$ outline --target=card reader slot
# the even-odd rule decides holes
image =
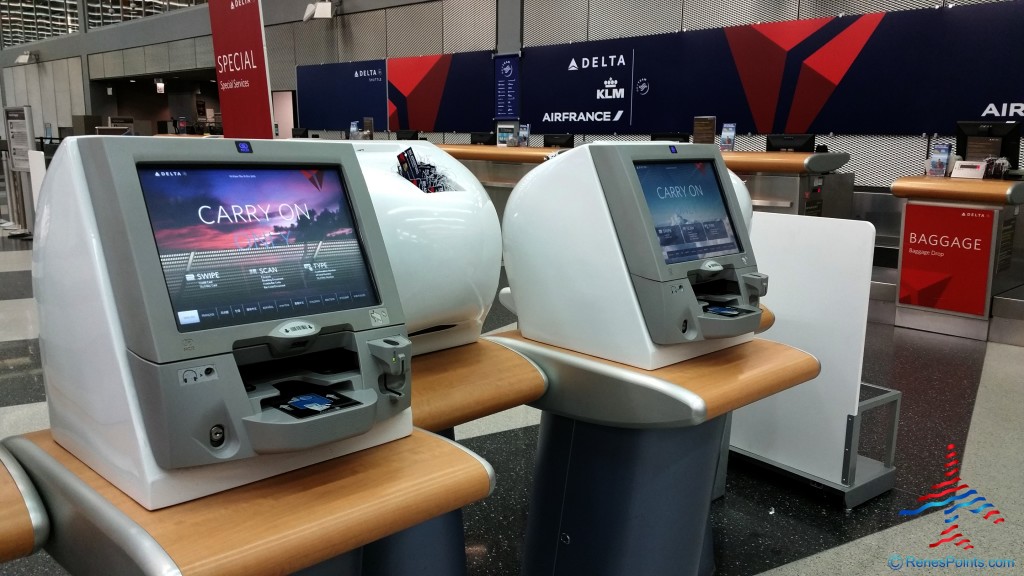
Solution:
[[[242,421],[254,451],[261,454],[281,453],[302,450],[360,435],[370,430],[375,422],[377,395],[376,391],[364,389],[339,393],[326,386],[320,386],[301,381],[278,383],[288,392],[262,400],[264,409],[259,413],[243,418]]]
[[[239,366],[239,372],[244,383],[257,382],[289,377],[301,373],[310,372],[323,375],[336,375],[348,372],[359,372],[358,355],[353,351],[342,349],[331,349],[289,357],[267,360]]]

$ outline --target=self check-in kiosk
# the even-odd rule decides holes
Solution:
[[[520,329],[488,337],[534,360],[549,381],[548,390],[534,405],[543,411],[524,551],[523,574],[711,574],[713,567],[708,511],[728,411],[807,379],[817,372],[815,359],[776,343],[752,340],[761,318],[759,299],[766,294],[768,277],[758,271],[748,233],[752,212],[746,189],[726,168],[716,146],[662,142],[640,143],[606,142],[575,148],[540,165],[519,182],[508,201],[503,222],[504,260],[510,288],[499,296],[518,316]]]
[[[192,499],[410,435],[410,345],[387,248],[355,153],[349,143],[202,140],[183,144],[172,139],[87,137],[67,140],[53,160],[42,193],[33,261],[35,297],[38,301],[42,360],[54,440],[145,507],[151,510]]]
[[[652,143],[595,143],[560,155],[536,168],[518,184],[507,206],[503,225],[504,257],[511,291],[502,296],[517,313],[521,332],[527,338],[646,369],[654,369],[750,340],[760,321],[759,298],[767,292],[767,276],[758,272],[747,232],[751,213],[749,196],[738,193],[717,149],[711,145]]]
[[[353,144],[382,229],[415,355],[475,342],[478,338],[497,291],[501,266],[501,229],[494,206],[480,182],[465,166],[431,143],[424,141],[366,141]],[[443,182],[442,189],[426,193],[401,174],[399,155],[405,161],[407,153],[421,166],[431,168]]]

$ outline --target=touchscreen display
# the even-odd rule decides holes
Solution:
[[[137,169],[178,330],[184,332],[378,305],[379,301],[338,169],[309,166],[281,167],[168,165],[140,164]]]
[[[712,257],[735,254],[741,251],[729,214],[713,161],[667,162],[636,163],[635,167],[660,245],[664,262],[669,265]]]

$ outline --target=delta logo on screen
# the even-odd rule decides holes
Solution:
[[[782,85],[791,52],[836,19],[831,17],[726,28],[725,33],[748,105],[759,133],[775,133],[781,125],[785,133],[807,133],[811,125],[852,66],[884,17],[883,12],[850,18],[851,23],[801,62],[795,87]],[[782,91],[793,94],[784,122],[776,122]]]

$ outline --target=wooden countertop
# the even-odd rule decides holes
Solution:
[[[488,496],[491,486],[490,474],[478,458],[451,442],[418,429],[409,437],[220,493],[156,511],[147,511],[56,444],[47,430],[25,436],[125,514],[153,537],[187,576],[233,576],[292,573]]]
[[[745,152],[723,151],[722,155],[726,165],[731,170],[738,173],[755,173],[759,172],[772,173],[798,174],[807,173],[825,173],[834,171],[840,168],[848,162],[850,157],[848,153],[768,152]]]
[[[547,160],[549,156],[563,150],[559,148],[513,147],[500,147],[493,145],[466,145],[442,144],[437,146],[458,160],[477,160],[498,162],[539,164]]]
[[[916,200],[938,200],[956,202],[969,202],[985,204],[1015,205],[1024,203],[1024,182],[1020,181],[962,179],[917,176],[898,178],[891,186],[891,191],[894,196]]]
[[[727,167],[735,172],[744,173],[764,172],[777,173],[823,173],[837,170],[849,161],[849,154],[843,153],[756,152],[726,152],[722,153]],[[510,147],[500,147],[492,145],[463,145],[443,144],[437,146],[457,159],[515,163],[540,164],[564,148]]]
[[[493,335],[493,337],[520,340],[534,345],[557,349],[561,352],[618,368],[643,374],[683,388],[701,397],[706,406],[706,421],[814,378],[820,373],[820,364],[815,357],[799,349],[768,340],[759,339],[655,370],[644,370],[631,366],[547,345],[524,337],[517,330]]]
[[[760,307],[762,313],[759,325],[755,332],[755,333],[759,334],[771,328],[774,323],[776,318],[773,312],[769,309],[762,305]]]
[[[535,401],[543,395],[547,387],[544,377],[534,365],[519,354],[492,342],[481,340],[470,344],[413,357],[412,362],[412,409],[414,425],[428,430],[439,431],[510,408]]]
[[[32,554],[34,550],[34,530],[28,508],[21,492],[7,468],[0,461],[0,563]]]

